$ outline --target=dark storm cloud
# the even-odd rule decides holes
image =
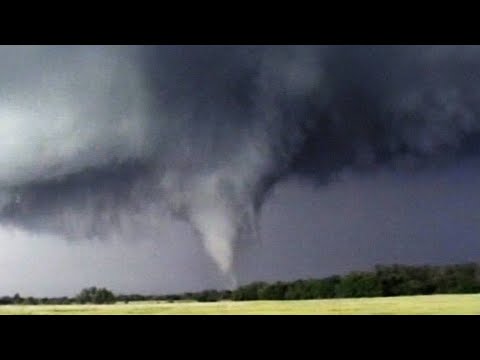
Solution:
[[[157,230],[155,215],[166,205],[175,216],[188,221],[202,240],[207,251],[226,274],[231,273],[235,259],[235,250],[258,236],[258,214],[274,184],[295,174],[317,183],[332,182],[345,167],[357,171],[373,171],[386,168],[410,170],[459,160],[478,151],[480,52],[476,46],[201,46],[122,47],[4,47],[0,49],[0,138],[0,201],[3,223],[21,226],[35,232],[63,234],[68,237],[89,238],[108,238],[112,232],[127,238],[153,237]]]
[[[293,178],[278,185],[263,209],[260,222],[261,242],[243,250],[239,255],[240,279],[242,283],[260,280],[271,281],[328,276],[352,271],[371,270],[375,264],[454,264],[480,260],[480,243],[477,238],[480,231],[480,206],[477,195],[480,172],[478,160],[469,160],[461,163],[434,169],[423,169],[414,173],[393,171],[384,169],[364,175],[345,173],[329,186],[316,187],[304,180]]]

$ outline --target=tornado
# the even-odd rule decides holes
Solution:
[[[476,46],[328,46],[1,46],[0,54],[0,226],[13,226],[35,232],[61,234],[70,239],[107,239],[113,235],[127,239],[141,236],[145,221],[152,222],[165,214],[159,209],[166,208],[172,216],[189,223],[208,254],[228,280],[235,285],[235,255],[251,242],[260,242],[258,221],[263,205],[275,185],[291,177],[301,177],[316,184],[327,185],[345,168],[360,172],[373,172],[385,167],[415,169],[447,163],[453,159],[478,155],[480,134],[480,47]]]

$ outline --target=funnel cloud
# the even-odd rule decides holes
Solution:
[[[480,47],[476,46],[327,46],[1,46],[0,51],[0,235],[8,252],[8,238],[30,239],[36,248],[64,248],[70,242],[83,249],[101,246],[106,255],[110,243],[114,252],[140,244],[166,249],[161,258],[166,262],[169,241],[178,241],[174,268],[183,274],[196,262],[209,269],[206,284],[228,286],[262,277],[313,276],[321,272],[321,262],[304,271],[284,273],[261,269],[262,265],[275,269],[262,246],[268,246],[285,222],[284,215],[315,201],[293,225],[295,232],[284,242],[285,252],[276,256],[299,256],[295,262],[285,259],[285,271],[322,248],[322,233],[326,249],[329,235],[340,231],[333,217],[328,224],[329,208],[344,211],[338,203],[347,202],[345,194],[371,194],[370,198],[402,225],[388,229],[399,245],[418,235],[415,217],[399,214],[393,204],[403,201],[399,195],[375,197],[384,188],[398,195],[398,187],[407,186],[420,198],[430,194],[424,184],[426,178],[432,184],[457,174],[465,174],[464,183],[447,180],[447,188],[460,195],[476,193],[477,156],[480,149]],[[464,223],[478,209],[475,201],[470,203],[455,222],[471,232],[464,236],[465,259],[480,253],[477,243],[471,240],[476,225]],[[349,215],[343,219],[360,222],[349,227],[363,229],[366,234],[383,227],[368,216]],[[304,229],[316,216],[325,228],[311,228],[319,240],[312,244]],[[281,214],[273,215],[272,204],[282,209],[278,191],[288,198],[298,190]],[[143,252],[149,274],[155,272],[155,262]],[[366,213],[382,217],[382,212],[357,203]],[[445,192],[430,197],[432,208],[445,197]],[[389,256],[365,257],[377,262],[395,260]],[[417,210],[419,219],[431,219],[431,212]],[[360,238],[341,245],[354,250]],[[180,248],[190,253],[189,261],[182,257]],[[345,271],[336,264],[325,271]],[[385,247],[377,232],[377,249]],[[208,265],[204,253],[215,264],[216,270]],[[444,261],[446,257],[436,256],[431,261]],[[335,239],[344,239],[346,235],[338,233]],[[165,289],[183,289],[168,285]]]

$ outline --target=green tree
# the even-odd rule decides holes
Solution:
[[[23,300],[21,296],[19,295],[21,294],[16,293],[13,298],[13,304],[22,304],[23,302]]]
[[[288,284],[281,282],[276,282],[276,283],[264,286],[258,289],[258,299],[261,300],[284,300],[286,295],[287,289]]]
[[[354,272],[342,278],[336,287],[336,297],[343,298],[373,297],[382,296],[382,290],[379,282],[375,275],[371,273],[358,272]]]
[[[263,282],[256,282],[240,287],[232,292],[232,299],[237,301],[258,300],[259,298],[259,291],[263,288],[267,286],[267,284]]]
[[[104,288],[97,289],[96,287],[89,287],[91,288],[86,288],[81,291],[76,297],[76,301],[82,304],[90,303],[95,304],[110,304],[116,301],[115,295],[110,291]]]

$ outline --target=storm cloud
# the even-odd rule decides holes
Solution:
[[[358,187],[362,177],[388,173],[407,184],[409,179],[437,171],[450,172],[478,154],[480,127],[479,113],[480,47],[474,46],[30,46],[0,48],[0,217],[2,231],[9,229],[49,239],[56,237],[83,241],[122,241],[129,243],[142,240],[162,242],[162,232],[178,219],[186,222],[220,270],[220,275],[233,283],[249,260],[241,256],[269,241],[274,235],[265,234],[262,209],[273,200],[274,190],[288,185],[292,179],[303,179],[296,185],[308,193],[311,185],[317,194],[339,186],[346,173]],[[303,226],[300,220],[292,226],[301,234]],[[310,209],[305,218],[320,210]],[[392,217],[399,217],[385,204]],[[249,259],[260,259],[254,253]]]

